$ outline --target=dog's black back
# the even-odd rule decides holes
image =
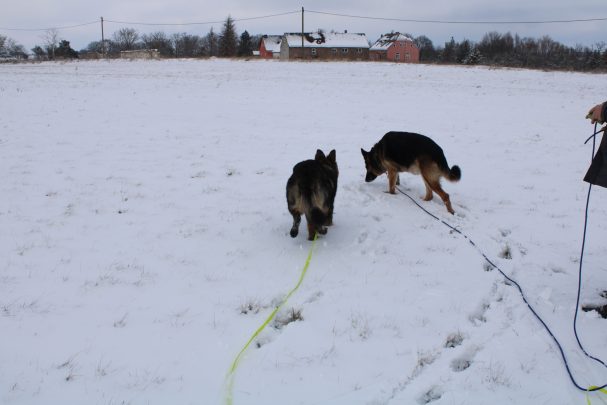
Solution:
[[[410,167],[421,155],[425,155],[442,169],[449,171],[449,167],[443,151],[441,147],[429,137],[417,133],[390,131],[383,136],[376,146],[382,149],[384,159],[393,161],[404,167]]]
[[[305,215],[308,227],[308,239],[313,240],[316,233],[325,234],[326,230],[325,226],[332,225],[332,221],[334,201],[337,189],[338,169],[336,161],[336,153],[334,149],[326,157],[321,150],[317,150],[315,159],[303,161],[295,165],[292,174],[287,183],[286,194],[289,211],[292,215],[294,220],[290,235],[296,238],[301,218],[301,214]]]

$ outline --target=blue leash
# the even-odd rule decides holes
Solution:
[[[603,390],[607,387],[607,383],[600,386],[593,386],[585,388],[578,384],[573,375],[563,348],[561,344],[549,327],[532,306],[527,299],[519,283],[510,277],[488,258],[486,254],[465,234],[458,229],[431,213],[421,205],[412,197],[397,187],[396,189],[402,194],[409,198],[410,200],[427,214],[435,219],[453,231],[464,237],[480,253],[487,263],[497,270],[502,276],[517,288],[523,300],[537,320],[541,323],[558,348],[570,379],[576,388],[586,393]],[[588,215],[590,195],[592,184],[590,184],[587,197],[585,212],[584,228],[579,271],[578,289],[577,294],[576,307],[573,326],[576,339],[580,348],[586,356],[594,360],[607,367],[607,364],[601,360],[589,354],[584,348],[579,338],[577,331],[577,316],[578,316],[581,291],[583,260],[585,244]],[[594,156],[595,150],[595,139],[594,137],[592,156]],[[603,131],[596,131],[596,123],[595,126],[595,132],[592,137]]]

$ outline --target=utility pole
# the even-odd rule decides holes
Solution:
[[[101,26],[102,44],[102,54],[105,59],[106,53],[105,47],[104,30],[104,21],[103,17],[100,18],[101,22]]]
[[[302,19],[301,38],[301,55],[302,61],[304,58],[304,8],[302,5]]]

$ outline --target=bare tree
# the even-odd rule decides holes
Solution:
[[[59,31],[53,28],[46,31],[42,37],[49,59],[55,59],[55,50],[59,43]]]
[[[23,46],[19,44],[11,38],[1,35],[0,36],[0,58],[6,58],[27,59],[27,55]]]
[[[146,34],[142,35],[142,43],[146,49],[157,49],[162,56],[167,57],[174,56],[175,50],[171,41],[164,32],[159,31],[150,34]]]
[[[422,35],[415,38],[414,42],[418,48],[420,53],[420,61],[425,62],[432,62],[436,61],[437,57],[437,52],[432,42],[426,35]]]
[[[175,52],[175,57],[199,57],[204,55],[204,46],[202,38],[196,35],[192,35],[185,33],[178,33],[173,35],[172,40],[173,45]]]
[[[113,39],[116,44],[121,51],[134,50],[137,42],[139,38],[139,34],[135,29],[129,28],[123,28],[113,34]]]

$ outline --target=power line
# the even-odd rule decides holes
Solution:
[[[465,21],[443,20],[404,19],[402,18],[377,17],[354,15],[308,10],[307,10],[307,12],[317,14],[339,17],[363,19],[371,20],[392,21],[416,23],[439,24],[546,24],[569,23],[586,22],[607,21],[607,17],[603,18],[575,19],[565,20],[551,20],[521,21],[523,20],[515,21]]]
[[[55,27],[41,28],[8,28],[0,27],[0,30],[11,31],[41,31],[58,30],[62,30],[71,29],[75,28],[99,23],[99,21],[93,21],[91,22],[83,23],[74,25],[66,26]]]
[[[137,22],[117,21],[113,20],[105,19],[106,22],[119,24],[130,25],[160,26],[180,26],[201,25],[220,24],[225,22],[225,20],[217,21],[196,22],[182,23],[153,23]],[[299,11],[294,11],[275,14],[253,17],[233,19],[234,22],[255,20],[260,19],[264,19],[293,14],[302,12],[298,10]]]
[[[607,17],[582,19],[542,20],[521,20],[499,21],[475,20],[459,21],[449,20],[412,19],[388,17],[381,17],[356,15],[310,10],[305,12],[336,17],[383,21],[391,21],[413,23],[438,24],[459,24],[464,25],[487,24],[505,25],[522,24],[548,24],[581,23],[607,21]],[[197,22],[175,23],[150,23],[144,22],[122,21],[106,19],[104,21],[110,23],[128,25],[157,26],[182,26],[203,25],[220,24],[226,22],[224,20]],[[0,30],[7,31],[35,31],[66,30],[100,23],[98,20],[84,23],[66,26],[61,26],[42,28],[14,28],[0,27]],[[234,22],[265,19],[301,13],[301,10],[252,17],[233,19]]]
[[[104,19],[105,22],[118,24],[131,25],[160,26],[180,26],[203,25],[220,24],[225,22],[225,20],[198,22],[176,23],[150,23],[142,22],[120,21],[108,19]],[[99,20],[90,22],[67,26],[62,26],[43,28],[10,28],[0,27],[0,30],[9,31],[38,31],[61,30],[70,29],[95,24],[99,24]],[[244,18],[233,19],[234,22],[242,21],[246,21],[271,18],[288,15],[297,14],[301,12],[300,10],[288,12]]]

